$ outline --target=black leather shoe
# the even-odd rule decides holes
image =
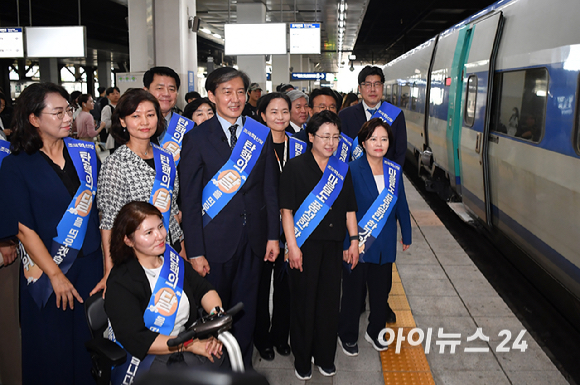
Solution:
[[[289,356],[291,352],[291,350],[290,346],[286,343],[286,344],[277,345],[276,348],[276,350],[280,355],[285,356]]]
[[[262,349],[258,349],[260,355],[262,359],[267,360],[265,361],[270,361],[274,360],[275,356],[275,353],[273,349],[274,348],[269,347]]]

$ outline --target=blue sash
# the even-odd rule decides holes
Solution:
[[[349,139],[344,136],[342,136],[335,154],[329,158],[326,168],[321,179],[297,210],[294,216],[294,227],[295,235],[298,247],[302,246],[306,240],[321,222],[340,193],[342,189],[346,175],[348,171],[348,165],[347,161],[349,157],[351,143]]]
[[[230,158],[214,176],[203,189],[202,198],[202,215],[204,227],[228,204],[233,197],[241,188],[248,178],[260,155],[265,142],[270,132],[269,128],[248,117],[247,117],[241,134],[233,150]]]
[[[291,159],[304,153],[305,149],[307,148],[307,144],[303,141],[294,137],[290,137],[289,139],[289,143],[290,151],[289,158]]]
[[[149,304],[143,316],[146,327],[155,332],[165,335],[170,335],[175,325],[175,320],[180,301],[183,294],[184,268],[184,261],[171,246],[166,245],[163,265],[150,299]],[[147,355],[142,361],[137,358],[132,356],[127,352],[127,361],[123,364],[117,367],[113,368],[111,379],[112,385],[123,384],[130,384],[137,375],[148,371],[156,355]],[[113,331],[109,322],[109,339],[122,346],[116,339]]]
[[[50,253],[54,261],[65,275],[74,262],[82,246],[86,232],[93,202],[96,193],[97,159],[94,144],[69,138],[64,138],[64,142],[67,148],[76,170],[81,184],[63,216],[57,227],[57,235],[53,240]],[[23,255],[22,260],[24,271],[24,275],[28,282],[28,290],[40,309],[45,305],[53,291],[49,278],[32,261],[28,255]]]
[[[176,167],[180,160],[180,154],[182,147],[183,136],[192,129],[196,125],[193,121],[175,113],[174,112],[168,125],[167,130],[163,138],[160,142],[160,146],[173,154],[175,165]]]
[[[159,209],[163,216],[163,222],[166,229],[169,229],[169,222],[171,215],[171,208],[173,191],[176,172],[176,166],[173,158],[170,153],[153,144],[153,152],[155,164],[155,170],[156,174],[154,184],[151,192],[149,204],[150,203]]]
[[[387,102],[383,102],[379,108],[371,117],[371,119],[376,118],[380,118],[391,126],[401,112],[401,109]],[[358,141],[358,135],[354,140],[352,156],[352,160],[358,159],[364,153],[362,148]]]
[[[379,261],[366,258],[365,252],[370,249],[371,246],[381,232],[391,212],[397,201],[401,167],[397,164],[384,158],[383,161],[383,170],[385,187],[359,222],[358,224],[359,238],[359,246],[360,262],[379,263]]]
[[[0,166],[1,166],[3,159],[11,153],[10,150],[10,144],[9,142],[2,139],[0,139]]]

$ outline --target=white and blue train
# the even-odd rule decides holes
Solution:
[[[518,265],[523,270],[547,272],[550,278],[548,298],[572,319],[580,320],[580,106],[578,102],[580,65],[580,3],[576,0],[501,0],[387,64],[383,69],[385,76],[385,93],[387,100],[403,109],[407,122],[408,148],[419,164],[419,170],[433,178],[446,180],[455,200],[460,201],[468,212],[482,223],[496,239],[510,240],[529,257]]]

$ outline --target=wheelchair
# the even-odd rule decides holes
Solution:
[[[143,385],[166,384],[190,384],[194,385],[217,384],[243,385],[245,384],[268,385],[266,378],[256,372],[244,373],[244,366],[241,351],[236,339],[229,331],[233,324],[233,316],[243,308],[243,304],[239,303],[227,311],[201,317],[186,330],[167,342],[168,346],[176,346],[191,339],[202,339],[213,336],[219,339],[226,348],[234,373],[218,372],[201,369],[191,370],[173,370],[163,373],[145,373],[136,380],[135,384]],[[108,326],[108,322],[101,291],[90,297],[85,303],[85,312],[92,338],[84,344],[92,357],[92,374],[98,385],[110,385],[112,368],[125,363],[127,356],[125,350],[105,337],[104,333]]]

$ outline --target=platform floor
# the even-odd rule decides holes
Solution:
[[[359,338],[359,356],[347,357],[338,346],[335,362],[337,373],[334,377],[324,377],[315,370],[309,384],[363,384],[367,385],[392,384],[485,384],[498,385],[569,384],[527,331],[521,339],[528,345],[524,353],[514,348],[514,342],[524,327],[469,258],[409,181],[405,178],[406,193],[410,208],[413,230],[413,245],[404,254],[399,247],[390,302],[399,323],[387,326],[397,333],[400,326],[404,337],[414,328],[422,330],[425,337],[431,329],[431,342],[411,347],[407,341],[401,343],[401,351],[396,353],[396,338],[388,351],[380,355],[363,339],[368,311],[361,315],[361,326]],[[267,377],[272,385],[305,383],[294,376],[293,356],[283,357],[279,355],[271,362],[263,361],[255,351],[254,368]],[[440,353],[441,341],[460,341],[452,355],[449,346],[445,346],[444,353]],[[467,339],[475,334],[479,327],[489,341]],[[461,334],[453,338],[439,338],[439,328],[446,334]],[[465,348],[481,348],[486,352],[466,352]],[[414,340],[420,334],[415,331]]]

